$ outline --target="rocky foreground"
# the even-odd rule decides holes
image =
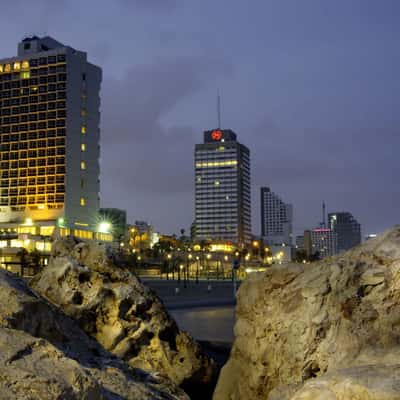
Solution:
[[[119,267],[105,246],[100,244],[79,242],[71,238],[56,242],[49,265],[28,286],[25,282],[0,269],[0,399],[59,400],[136,399],[189,399],[188,393],[200,393],[210,387],[214,372],[214,365],[203,353],[197,343],[185,333],[179,330],[153,292],[142,285],[136,277],[127,270]]]
[[[400,227],[396,227],[383,235],[362,245],[343,255],[308,265],[293,264],[273,267],[265,273],[245,281],[240,287],[236,312],[235,340],[229,361],[222,370],[214,396],[214,400],[238,400],[247,399],[258,400],[400,400]]]

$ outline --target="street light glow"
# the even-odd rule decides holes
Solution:
[[[111,223],[106,221],[102,221],[104,222],[99,223],[98,228],[98,232],[103,233],[109,233],[111,229]]]

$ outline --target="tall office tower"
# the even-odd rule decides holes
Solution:
[[[292,244],[293,208],[291,204],[284,203],[278,195],[271,191],[269,187],[261,187],[261,235],[270,245],[279,244]]]
[[[361,226],[351,213],[347,212],[339,212],[337,213],[328,213],[328,219],[329,227],[337,233],[338,241],[338,252],[346,251],[360,244],[361,242]]]
[[[101,69],[87,61],[87,55],[48,37],[41,38],[34,36],[23,40],[18,46],[18,56],[0,60],[0,161],[1,165],[0,188],[0,222],[2,227],[10,224],[14,227],[22,224],[32,234],[36,227],[43,227],[42,232],[49,232],[51,227],[57,222],[66,229],[90,230],[96,222],[96,217],[99,207],[99,118]]]
[[[336,232],[328,228],[316,228],[311,231],[311,250],[312,254],[316,254],[318,252],[321,259],[328,256],[332,256],[338,253],[338,240]],[[307,231],[305,231],[305,236],[309,235]]]
[[[231,130],[204,131],[204,143],[195,145],[195,214],[196,240],[212,240],[230,242],[241,246],[247,244],[251,241],[250,162],[250,153],[247,147],[237,142],[235,133]]]

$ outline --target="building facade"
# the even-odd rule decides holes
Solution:
[[[305,248],[305,240],[304,235],[300,235],[296,236],[296,242],[295,240],[296,249],[300,250],[304,250]]]
[[[332,256],[338,253],[338,240],[336,232],[328,228],[317,228],[310,231],[311,240],[311,254],[318,254],[321,259],[328,256]],[[305,237],[309,235],[307,231],[305,233]]]
[[[268,187],[262,187],[260,191],[261,195],[261,234],[264,240],[270,245],[281,244],[292,245],[293,225],[293,206],[284,202],[281,198]]]
[[[135,221],[135,224],[129,226],[129,243],[131,248],[139,251],[152,248],[158,242],[160,237],[159,233],[154,231],[154,227],[150,224],[144,221]]]
[[[0,60],[0,231],[49,236],[58,225],[64,235],[71,233],[84,238],[94,238],[99,208],[99,138],[101,69],[87,61],[87,55],[48,37],[41,38],[34,36],[23,40],[18,46],[18,56]]]
[[[361,226],[351,213],[347,212],[340,212],[336,213],[328,213],[328,221],[330,229],[336,232],[338,240],[338,252],[346,251],[360,244],[361,242]]]
[[[195,145],[195,216],[196,240],[209,240],[230,242],[242,246],[251,242],[250,155],[249,149],[237,141],[236,135],[232,130],[216,130],[204,132],[204,143]]]

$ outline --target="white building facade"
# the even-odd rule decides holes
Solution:
[[[264,240],[270,245],[279,245],[283,244],[288,245],[292,245],[293,227],[293,206],[284,202],[281,198],[268,187],[262,187],[260,191],[261,197],[261,234]]]

